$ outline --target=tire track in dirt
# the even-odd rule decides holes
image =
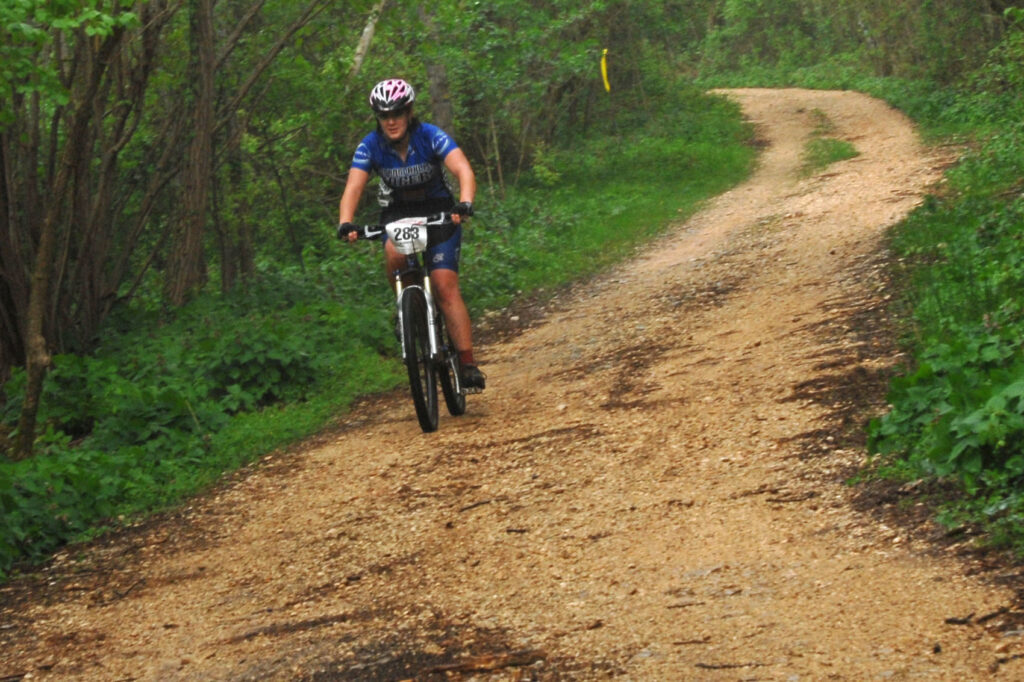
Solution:
[[[365,401],[338,429],[300,451],[278,455],[187,510],[87,549],[77,561],[67,552],[41,577],[5,589],[2,676],[29,673],[33,679],[637,679],[965,679],[1024,675],[1018,637],[1004,637],[1000,623],[1014,615],[1012,591],[966,575],[961,558],[944,554],[922,537],[859,512],[843,480],[863,458],[858,429],[865,408],[878,407],[885,374],[897,358],[869,322],[884,314],[879,246],[884,230],[911,209],[948,160],[920,146],[908,121],[885,105],[855,93],[746,89],[728,93],[739,100],[767,145],[758,172],[625,266],[575,288],[549,307],[544,318],[518,336],[484,349],[489,387],[459,419],[443,418],[439,433],[422,436],[404,395]],[[802,147],[819,110],[862,154],[812,179],[795,179]],[[965,625],[945,621],[972,614]]]

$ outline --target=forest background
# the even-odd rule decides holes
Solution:
[[[334,239],[336,207],[355,143],[374,126],[365,95],[377,80],[398,75],[418,86],[417,113],[453,133],[475,166],[481,188],[464,258],[465,289],[474,318],[487,319],[521,297],[543,298],[559,286],[612,262],[745,176],[756,157],[751,133],[734,105],[704,92],[717,84],[858,89],[884,98],[916,119],[930,139],[961,145],[965,152],[942,191],[891,233],[893,308],[911,362],[892,380],[891,409],[867,427],[873,474],[924,481],[942,521],[998,547],[1024,548],[1024,305],[1024,8],[989,0],[911,0],[907,2],[792,0],[398,2],[151,0],[139,2],[11,0],[0,5],[0,549],[0,576],[43,559],[55,548],[173,504],[208,487],[226,472],[321,429],[362,394],[397,387],[403,377],[389,323],[389,297],[374,249],[342,248]],[[368,197],[360,220],[375,222],[374,201]],[[598,66],[607,49],[609,89]]]

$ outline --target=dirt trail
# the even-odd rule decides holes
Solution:
[[[204,680],[211,679],[635,679],[640,680],[963,679],[1024,677],[1020,631],[1007,632],[1015,595],[990,572],[969,577],[969,558],[858,508],[856,492],[841,483],[863,457],[859,427],[865,406],[878,405],[884,371],[896,361],[891,344],[875,331],[883,314],[879,246],[884,229],[914,207],[948,159],[920,146],[908,121],[885,105],[855,93],[788,90],[733,90],[766,144],[759,172],[627,265],[565,295],[520,335],[483,349],[489,385],[461,419],[443,417],[439,433],[422,436],[404,395],[368,402],[340,428],[303,451],[276,456],[189,510],[86,550],[77,561],[65,554],[44,574],[3,590],[9,609],[0,616],[0,679]],[[815,109],[824,112],[861,155],[809,180],[797,180],[800,149],[816,122]]]

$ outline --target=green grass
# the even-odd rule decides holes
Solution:
[[[815,175],[834,163],[856,157],[860,154],[851,143],[831,136],[835,130],[835,125],[823,110],[813,109],[810,114],[815,123],[811,136],[806,143],[802,155],[801,165],[797,175],[803,179]]]
[[[814,137],[807,142],[802,157],[802,161],[799,173],[801,177],[809,177],[818,173],[834,163],[856,157],[860,154],[851,143],[840,139],[825,137]]]

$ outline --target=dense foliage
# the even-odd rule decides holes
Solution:
[[[334,244],[330,230],[352,147],[373,123],[363,99],[374,81],[397,74],[417,83],[419,114],[449,127],[471,158],[482,185],[464,268],[474,314],[594,269],[629,251],[633,243],[743,175],[751,153],[733,107],[697,93],[691,83],[859,88],[887,98],[940,134],[968,140],[973,152],[952,175],[948,193],[931,200],[894,235],[912,363],[892,387],[893,410],[871,426],[872,446],[904,474],[958,481],[968,497],[948,518],[982,520],[1020,546],[1024,457],[1021,290],[1023,13],[997,0],[916,0],[912,2],[783,0],[465,2],[399,3],[383,0],[217,3],[206,0],[79,3],[21,0],[0,6],[0,390],[0,572],[110,523],[171,504],[264,452],[315,431],[361,392],[383,390],[400,381],[376,252]],[[824,135],[809,165],[855,153]],[[596,65],[608,48],[612,90],[605,93]]]

